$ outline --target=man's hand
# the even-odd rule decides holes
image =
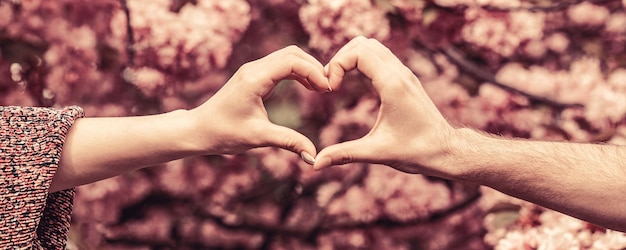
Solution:
[[[456,129],[449,125],[426,94],[417,78],[386,48],[374,39],[355,38],[339,51],[327,66],[331,86],[337,89],[345,72],[356,68],[370,78],[381,99],[381,105],[376,123],[368,134],[360,139],[329,146],[319,153],[314,168],[321,169],[332,165],[353,162],[367,162],[384,164],[409,173],[418,173],[485,185],[505,193],[610,229],[626,231],[626,183],[626,168],[624,162],[626,147],[611,145],[507,139],[464,128]]]
[[[373,86],[380,96],[381,104],[377,120],[370,132],[362,138],[330,146],[324,149],[318,154],[314,169],[321,169],[334,165],[355,162],[368,162],[388,165],[405,172],[418,173],[449,178],[454,169],[444,169],[432,167],[447,165],[440,162],[449,151],[448,139],[455,130],[444,118],[424,91],[419,80],[391,51],[376,40],[357,37],[342,47],[326,66],[331,87],[337,90],[345,73],[356,68],[370,79]]]

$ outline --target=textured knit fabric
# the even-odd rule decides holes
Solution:
[[[64,249],[67,239],[74,193],[73,189],[48,194],[48,190],[59,163],[62,148],[67,133],[76,119],[83,116],[83,111],[78,107],[69,107],[61,109],[22,107],[0,107],[0,249]]]

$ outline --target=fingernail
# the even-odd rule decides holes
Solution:
[[[331,159],[327,157],[322,157],[324,158],[321,158],[316,161],[319,164],[315,164],[318,165],[314,167],[314,170],[318,171],[331,165]]]
[[[330,87],[330,83],[328,83],[328,87],[326,91],[327,92],[332,92],[333,91],[331,85]]]
[[[313,165],[315,164],[315,160],[311,155],[304,151],[302,151],[301,154],[301,158],[307,163],[311,165]]]

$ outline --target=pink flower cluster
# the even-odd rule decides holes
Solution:
[[[550,71],[545,68],[534,66],[527,69],[518,64],[510,63],[501,68],[496,75],[496,79],[526,92],[566,103],[579,103],[584,105],[582,112],[571,111],[567,113],[566,118],[573,118],[582,117],[591,123],[594,128],[601,130],[621,121],[626,115],[626,99],[622,97],[626,96],[626,71],[618,69],[605,75],[600,68],[600,62],[593,58],[582,58],[571,63],[570,70]],[[574,122],[570,120],[564,122],[564,129],[574,135],[579,135],[583,137],[574,136],[573,140],[588,141],[592,137],[575,131],[568,131],[578,126],[565,125]]]
[[[325,52],[329,52],[337,49],[351,39],[357,36],[364,36],[384,40],[388,38],[390,30],[389,23],[385,16],[385,12],[381,9],[376,7],[368,0],[309,0],[307,4],[300,9],[300,19],[305,29],[311,36],[309,42],[309,47]]]
[[[31,100],[22,104],[47,105],[67,105],[79,98],[84,99],[96,98],[95,94],[104,94],[113,92],[115,76],[106,73],[101,70],[109,66],[101,56],[99,49],[115,48],[116,44],[110,43],[106,34],[108,30],[108,21],[111,17],[111,11],[98,11],[116,8],[118,4],[114,1],[101,1],[87,5],[72,1],[16,1],[11,3],[3,3],[0,7],[2,14],[0,21],[0,28],[3,38],[13,43],[15,47],[6,49],[14,52],[2,57],[3,59],[18,65],[23,69],[24,78],[19,81],[18,88],[8,93],[20,93],[29,95],[24,97]],[[27,45],[20,44],[16,41],[21,41]],[[88,84],[96,81],[99,84]],[[26,46],[22,50],[19,46]]]
[[[435,0],[434,3],[438,5],[447,7],[466,6],[487,6],[505,9],[520,7],[523,1],[517,0],[509,0],[511,1],[503,0]]]
[[[488,231],[484,240],[498,250],[521,249],[624,249],[626,245],[626,234],[609,230],[605,230],[569,216],[537,206],[531,203],[509,197],[489,188],[482,188],[483,194],[481,205],[492,212],[485,216],[485,227]]]
[[[288,44],[296,44],[324,61],[353,36],[362,35],[382,40],[420,79],[429,95],[451,123],[512,137],[626,144],[626,71],[623,66],[626,43],[626,1],[602,1],[546,6],[531,0],[444,0],[424,1],[402,0],[217,1],[127,0],[133,41],[129,41],[128,22],[120,1],[32,0],[0,1],[0,105],[57,106],[76,104],[84,107],[88,116],[142,115],[192,107],[206,100],[245,62],[254,60]],[[317,172],[291,152],[265,147],[237,156],[213,156],[185,159],[80,187],[75,202],[72,244],[80,248],[248,248],[295,249],[560,249],[624,249],[624,234],[602,229],[489,189],[417,175],[408,175],[380,165],[351,164]],[[266,103],[269,115],[310,137],[319,148],[364,136],[375,122],[379,101],[368,80],[356,71],[345,76],[341,89],[323,95],[299,87],[280,87]],[[451,50],[460,53],[461,59],[451,56]]]
[[[130,11],[131,23],[135,41],[132,48],[137,53],[131,65],[142,65],[142,68],[130,69],[131,75],[128,80],[134,84],[146,94],[156,94],[157,90],[173,92],[176,85],[171,83],[199,80],[212,82],[204,77],[213,70],[225,68],[233,49],[232,44],[237,41],[248,26],[250,19],[250,7],[247,2],[241,0],[231,1],[199,1],[195,4],[184,4],[177,13],[170,10],[173,1],[165,0],[157,1],[128,1],[128,7]],[[117,11],[112,20],[111,26],[114,34],[122,39],[126,36],[126,19],[123,11]]]
[[[469,43],[482,48],[492,50],[503,57],[510,57],[522,43],[540,40],[543,36],[545,18],[543,13],[535,13],[527,11],[515,11],[504,14],[500,13],[493,13],[480,8],[471,8],[465,12],[465,18],[467,21],[464,26],[461,33],[463,39]]]

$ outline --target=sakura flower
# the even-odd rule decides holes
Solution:
[[[307,4],[300,9],[300,18],[303,22],[304,28],[311,36],[309,45],[324,52],[330,52],[351,39],[357,36],[364,36],[384,40],[388,38],[390,27],[383,10],[379,9],[368,0],[342,0],[338,1],[330,0],[310,0]]]
[[[590,25],[603,25],[609,16],[609,10],[602,6],[600,6],[587,2],[582,2],[567,9],[567,13],[568,17],[576,24],[581,25],[585,24]]]

